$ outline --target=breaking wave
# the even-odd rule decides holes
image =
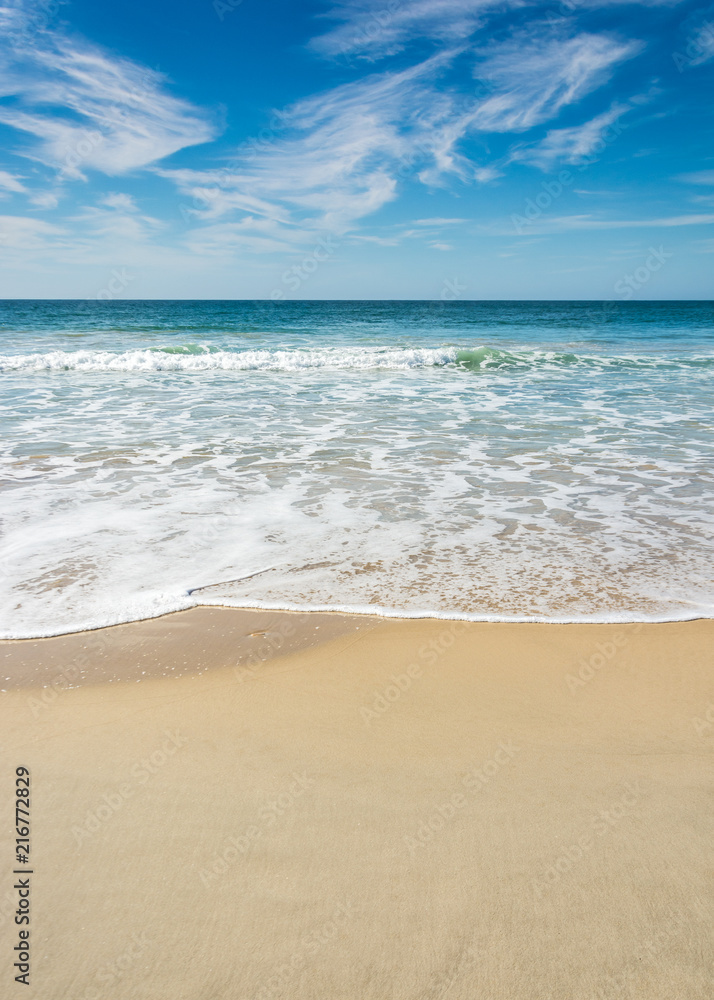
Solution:
[[[676,368],[709,368],[714,366],[714,357],[703,356],[680,359],[654,355],[617,357],[534,350],[513,352],[482,346],[468,349],[446,346],[433,348],[341,347],[229,351],[207,345],[188,344],[115,352],[103,350],[53,351],[45,353],[0,355],[0,372],[74,371],[79,372],[179,372],[183,373],[268,371],[273,372],[295,372],[309,370],[402,370],[442,367],[473,371],[525,372],[544,368],[554,370],[581,366],[590,370],[624,369],[661,370]]]

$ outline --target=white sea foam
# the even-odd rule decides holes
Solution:
[[[659,621],[711,616],[714,611],[711,411],[705,391],[712,377],[711,357],[691,353],[682,360],[632,351],[608,356],[550,350],[437,347],[325,346],[229,350],[212,346],[39,352],[0,356],[0,404],[5,424],[0,449],[4,541],[0,553],[0,635],[10,638],[50,635],[155,616],[200,604],[317,610],[484,621]],[[254,371],[261,377],[225,380],[212,373]]]
[[[141,602],[125,606],[120,613],[115,609],[94,619],[81,618],[81,624],[56,625],[48,627],[39,622],[29,630],[11,631],[0,633],[0,640],[15,640],[49,638],[156,618],[197,607],[220,607],[237,610],[254,610],[320,613],[327,612],[405,620],[432,620],[492,623],[572,624],[621,624],[660,623],[701,620],[714,617],[714,605],[704,603],[695,610],[671,611],[665,614],[628,612],[594,613],[590,615],[536,615],[472,614],[455,611],[425,610],[408,610],[377,605],[319,604],[250,601],[242,602],[228,598],[211,600],[192,600],[185,595],[166,596],[150,604]]]
[[[40,489],[34,476],[17,482],[5,497],[7,538],[0,564],[4,638],[55,634],[150,617],[201,604],[247,607],[320,609],[489,621],[627,621],[684,619],[712,614],[711,587],[707,587],[707,550],[681,550],[682,539],[703,532],[703,514],[695,506],[668,525],[661,521],[667,494],[684,480],[661,467],[656,470],[659,495],[642,496],[650,474],[580,465],[578,470],[559,457],[526,460],[501,469],[469,447],[461,470],[456,463],[430,475],[426,470],[434,458],[402,451],[402,474],[395,477],[393,464],[406,440],[398,441],[386,467],[381,457],[374,471],[355,479],[353,467],[341,468],[339,452],[331,457],[332,469],[319,468],[331,441],[316,435],[311,444],[303,440],[299,462],[273,467],[261,457],[243,476],[231,476],[229,462],[209,460],[197,465],[185,464],[191,453],[175,450],[165,463],[154,449],[140,463],[111,466],[105,455],[79,480],[73,463],[57,465],[58,479],[45,473],[48,488]],[[668,553],[667,574],[661,572],[663,553]],[[636,498],[638,509],[628,513],[627,503]]]
[[[70,371],[84,373],[180,372],[187,373],[212,372],[297,372],[322,369],[328,371],[404,370],[457,365],[466,369],[492,371],[504,369],[522,371],[535,366],[552,370],[566,370],[574,366],[604,370],[634,368],[653,370],[670,369],[673,364],[693,368],[714,365],[714,355],[698,355],[680,359],[659,355],[623,354],[615,357],[583,353],[579,354],[550,350],[503,351],[483,346],[466,347],[447,346],[432,348],[373,346],[282,349],[226,350],[207,345],[190,345],[136,349],[117,352],[106,350],[60,350],[22,354],[0,355],[0,372]]]
[[[423,348],[403,349],[375,348],[329,348],[294,350],[244,350],[240,351],[206,350],[202,353],[182,352],[174,347],[171,351],[159,349],[148,349],[119,352],[89,350],[52,352],[20,355],[0,356],[0,370],[9,371],[144,372],[277,371],[291,372],[310,369],[345,370],[360,370],[380,368],[400,370],[450,364],[456,361],[458,353],[456,348],[445,347],[436,349]]]

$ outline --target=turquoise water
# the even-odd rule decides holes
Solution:
[[[714,378],[714,308],[711,303],[227,302],[13,302],[0,303],[0,396],[3,542],[0,551],[2,635],[43,635],[141,618],[201,603],[278,607],[329,607],[502,620],[642,620],[710,616],[714,605],[712,382]]]

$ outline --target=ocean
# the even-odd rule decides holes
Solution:
[[[40,637],[145,618],[197,605],[344,610],[499,621],[653,621],[710,617],[714,609],[713,397],[714,307],[711,302],[475,302],[19,301],[0,302],[0,382],[1,462],[0,635],[6,638]]]

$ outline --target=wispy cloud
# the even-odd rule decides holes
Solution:
[[[541,12],[545,5],[539,0],[341,0],[326,13],[325,18],[336,22],[336,26],[314,38],[309,44],[313,50],[326,57],[346,56],[369,61],[373,61],[397,54],[412,44],[427,39],[438,44],[454,45],[463,43],[481,29],[492,14],[530,9]],[[623,0],[580,0],[572,5],[572,10],[614,6]],[[632,0],[642,6],[672,6],[684,0]]]
[[[714,214],[690,214],[685,215],[662,217],[652,219],[608,220],[599,220],[590,218],[586,216],[576,217],[564,217],[553,221],[559,223],[564,227],[573,228],[605,229],[628,228],[666,228],[699,225],[709,225],[714,223]]]
[[[0,170],[0,195],[2,191],[14,193],[21,193],[27,190],[24,184],[23,185],[18,177],[4,170]]]
[[[580,164],[592,157],[595,152],[605,147],[608,140],[614,138],[619,130],[615,131],[611,128],[629,108],[621,104],[616,104],[609,110],[580,125],[567,128],[549,130],[545,138],[530,146],[518,148],[512,152],[509,160],[527,163],[546,171],[558,163]]]
[[[58,238],[62,236],[64,231],[60,228],[37,218],[4,215],[0,217],[0,249],[21,250],[45,250],[58,247]]]
[[[436,218],[418,219],[413,222],[413,225],[420,226],[434,226],[457,225],[467,222],[468,220],[461,218],[444,218],[438,217]]]
[[[390,0],[346,0],[334,6],[326,16],[341,23],[336,27],[312,40],[309,46],[325,56],[352,55],[369,60],[374,60],[400,52],[411,41],[425,37],[449,43],[459,42],[473,33],[483,22],[483,13],[502,5],[498,0]]]
[[[17,0],[13,6],[0,7],[0,30],[7,28],[0,51],[0,121],[25,135],[17,153],[54,171],[49,191],[32,190],[36,181],[9,171],[0,174],[0,194],[27,196],[36,209],[56,209],[71,180],[86,180],[93,171],[112,178],[143,168],[172,183],[179,194],[170,209],[187,223],[179,252],[207,258],[295,253],[330,232],[349,242],[393,246],[410,239],[436,251],[448,251],[462,218],[451,218],[442,200],[432,211],[446,214],[400,224],[397,232],[366,228],[365,220],[418,184],[460,192],[464,185],[502,179],[514,161],[548,171],[559,163],[579,164],[596,152],[604,133],[635,107],[635,97],[593,106],[595,91],[609,83],[620,66],[643,52],[644,42],[624,36],[625,23],[616,33],[582,29],[582,9],[616,4],[620,0],[579,0],[572,16],[544,19],[545,7],[530,0],[344,0],[328,12],[334,26],[311,42],[312,51],[330,57],[346,54],[367,61],[353,79],[290,104],[279,115],[280,125],[265,138],[224,157],[225,167],[174,168],[161,161],[179,150],[212,140],[218,131],[214,116],[173,95],[165,76],[58,29],[31,30],[30,0]],[[77,260],[93,247],[148,251],[169,226],[146,214],[130,195],[116,191],[93,195],[87,208],[72,207],[69,219]],[[538,222],[544,233],[570,229],[693,224],[710,216],[672,215],[665,220],[614,222],[581,215]],[[66,230],[33,228],[33,219],[8,224],[17,245],[37,249],[66,236]],[[691,183],[707,184],[711,170],[682,177]],[[578,105],[590,96],[587,113],[578,115]],[[489,144],[500,150],[490,163]],[[374,64],[400,52],[396,61]],[[502,14],[512,11],[508,27]],[[220,162],[214,148],[210,163]]]
[[[607,230],[649,228],[675,228],[691,226],[710,225],[714,223],[714,214],[693,214],[634,219],[605,219],[583,214],[540,219],[532,223],[528,230],[530,234],[538,235],[587,230]],[[490,227],[484,226],[479,228],[491,235],[512,235],[513,230],[501,225]]]
[[[190,253],[202,256],[223,256],[237,252],[253,254],[278,253],[283,254],[291,253],[315,240],[315,234],[301,229],[287,229],[272,221],[249,216],[237,222],[227,222],[195,228],[187,237],[185,244]]]
[[[151,240],[156,233],[164,228],[165,224],[156,218],[140,213],[132,198],[124,194],[110,194],[100,199],[98,204],[85,207],[80,214],[75,217],[73,221],[80,224],[82,230],[93,238],[98,238],[104,242],[112,241],[116,244],[141,244]]]
[[[4,42],[0,51],[0,93],[15,100],[0,107],[0,121],[40,140],[18,151],[60,171],[64,178],[81,178],[89,168],[114,176],[149,165],[183,148],[210,140],[217,131],[206,115],[192,105],[167,93],[164,76],[124,58],[116,57],[89,43],[58,31],[41,30],[34,32],[23,30],[32,19],[31,4],[24,2],[0,9],[0,29],[5,28]]]
[[[50,210],[54,209],[58,206],[60,199],[57,193],[50,191],[36,191],[29,198],[29,203],[39,209],[46,210]]]
[[[638,40],[621,41],[609,35],[584,33],[564,38],[558,30],[530,28],[515,34],[509,41],[482,49],[475,73],[480,79],[489,81],[497,92],[480,104],[472,118],[472,126],[482,131],[507,132],[528,130],[555,117],[565,106],[574,104],[609,80],[615,67],[642,50],[643,44]]]
[[[451,125],[454,97],[435,88],[434,81],[449,58],[448,54],[434,57],[398,73],[376,74],[296,103],[281,114],[282,135],[250,156],[240,153],[229,169],[209,171],[161,170],[162,175],[174,179],[183,195],[193,199],[192,213],[201,221],[219,218],[233,211],[283,224],[283,237],[289,240],[291,227],[313,234],[319,231],[345,232],[359,219],[376,211],[396,196],[399,181],[427,163],[433,164],[443,150],[442,131]]]
[[[698,9],[689,20],[690,25],[694,19],[695,25],[687,41],[685,59],[689,68],[700,66],[714,59],[714,5],[710,5],[708,9]]]
[[[699,185],[710,186],[714,185],[714,170],[705,170],[703,171],[693,172],[679,175],[677,179],[684,182]]]
[[[491,84],[486,98],[444,86],[443,78],[463,49],[452,46],[403,70],[379,72],[303,100],[280,112],[281,129],[270,141],[238,154],[228,169],[203,171],[160,169],[162,176],[172,178],[189,204],[186,213],[204,226],[199,246],[207,235],[225,245],[250,245],[254,251],[270,251],[326,231],[344,234],[392,200],[407,181],[437,186],[455,182],[489,181],[501,175],[498,166],[474,163],[462,152],[461,143],[469,135],[487,132],[523,132],[553,117],[609,79],[614,67],[640,50],[640,42],[623,42],[606,35],[582,34],[572,37],[538,23],[475,53],[476,73]],[[590,142],[585,136],[623,112],[619,107],[567,135],[553,138],[537,152],[530,151],[531,161],[555,158],[559,149],[571,159]],[[240,222],[225,229],[224,221],[232,214],[242,214]],[[206,230],[206,222],[224,227]]]
[[[101,198],[101,204],[111,209],[124,212],[136,212],[138,209],[134,198],[126,193],[118,193],[112,192]]]

